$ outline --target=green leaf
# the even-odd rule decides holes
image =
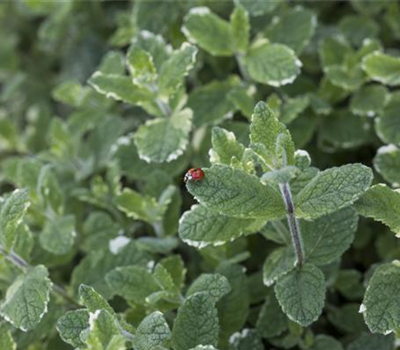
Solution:
[[[26,274],[20,275],[11,285],[8,289],[4,299],[0,306],[0,312],[3,317],[15,327],[20,329],[25,332],[34,328],[39,323],[43,316],[47,311],[47,307],[49,300],[52,283],[48,277],[48,271],[44,266],[40,265],[28,270]]]
[[[299,218],[310,219],[314,219],[326,214],[332,213],[353,203],[368,189],[372,181],[373,175],[371,169],[361,164],[348,164],[341,167],[334,167],[321,172],[310,181],[307,186],[300,191],[295,200],[296,214]]]
[[[188,75],[189,71],[193,68],[195,61],[197,52],[197,48],[185,42],[181,46],[178,50],[174,51],[167,61],[162,64],[159,74],[159,79],[158,81],[160,93],[164,96],[168,96],[177,92],[183,83],[183,78]]]
[[[371,187],[355,204],[355,207],[362,216],[368,217],[385,224],[398,236],[400,236],[400,190],[393,190],[383,184],[379,184]]]
[[[305,327],[316,321],[322,312],[325,299],[325,280],[322,271],[318,268],[311,264],[304,264],[301,268],[293,270],[278,280],[275,286],[275,291],[277,299],[282,308],[283,312],[293,321]]]
[[[220,163],[230,165],[233,157],[239,160],[241,160],[243,156],[245,148],[242,144],[237,141],[234,133],[218,127],[214,127],[212,130],[212,143],[213,147],[210,151],[210,161],[213,163]]]
[[[338,65],[333,65],[325,68],[326,77],[333,85],[348,91],[354,91],[360,88],[363,84],[365,80],[365,76],[364,73],[360,67],[346,67]]]
[[[392,335],[386,336],[379,334],[362,333],[360,337],[348,345],[347,350],[373,350],[377,349],[382,350],[393,350],[394,344],[394,338]]]
[[[264,1],[242,0],[235,0],[235,3],[242,5],[250,14],[252,16],[259,16],[272,12],[276,7],[280,5],[281,1],[280,0],[272,1]]]
[[[325,335],[317,335],[315,338],[313,343],[309,350],[323,350],[327,349],[332,350],[343,350],[343,347],[339,341],[332,337]]]
[[[285,125],[277,120],[272,111],[264,102],[260,102],[255,106],[250,129],[250,140],[252,145],[256,146],[255,150],[258,154],[257,150],[259,149],[258,143],[265,146],[266,155],[262,154],[264,160],[271,168],[288,165],[292,165],[294,162],[294,146],[290,134]],[[286,153],[286,164],[279,164],[278,161],[276,152],[279,138],[284,141],[285,141],[283,145]],[[284,139],[279,135],[284,135]]]
[[[284,44],[294,50],[297,54],[301,53],[310,41],[314,34],[317,24],[317,20],[315,15],[312,11],[300,8],[301,7],[294,7],[296,8],[286,11],[283,15],[275,17],[267,29],[266,34],[267,38],[272,42]]]
[[[210,298],[208,293],[197,293],[188,297],[178,310],[177,316],[174,322],[172,334],[172,341],[174,349],[179,350],[185,350],[193,348],[199,345],[211,345],[215,347],[217,345],[219,328],[218,321],[218,316],[214,301]]]
[[[256,82],[276,87],[292,83],[300,73],[300,68],[302,64],[296,56],[292,49],[282,44],[272,44],[265,41],[251,47],[244,59],[244,62],[250,76]]]
[[[60,318],[57,323],[57,331],[59,332],[61,339],[76,348],[80,347],[84,347],[84,342],[80,338],[81,332],[88,328],[89,328],[89,312],[85,309],[69,311]]]
[[[17,189],[3,202],[1,203],[0,218],[0,241],[6,250],[11,249],[15,241],[16,237],[16,232],[18,227],[21,223],[30,204],[28,194],[28,190],[24,189]]]
[[[360,333],[368,330],[363,317],[359,312],[360,306],[359,301],[356,303],[348,303],[343,306],[339,307],[332,307],[328,312],[328,320],[336,329],[345,334],[349,334]],[[360,296],[356,299],[360,300]],[[362,293],[361,298],[362,300],[362,295],[365,293]]]
[[[146,123],[140,126],[135,135],[134,138],[138,151],[139,157],[149,163],[153,162],[157,163],[170,162],[178,158],[185,150],[187,146],[189,134],[192,126],[192,111],[187,108],[174,114],[168,118],[159,118],[147,121]]]
[[[358,224],[358,214],[352,207],[348,207],[328,215],[319,218],[312,222],[306,221],[301,221],[301,226],[304,250],[307,262],[317,265],[326,265],[340,258],[343,253],[348,249],[353,241]]]
[[[6,350],[15,350],[17,349],[17,345],[14,340],[12,336],[8,326],[6,324],[2,324],[1,326],[0,324],[0,348]]]
[[[62,215],[64,208],[64,196],[61,187],[57,178],[51,166],[47,165],[42,167],[40,171],[37,186],[37,190],[41,204],[44,208],[48,208],[52,209],[56,213]]]
[[[136,45],[132,45],[128,51],[126,59],[127,59],[127,65],[134,82],[140,86],[146,86],[146,84],[150,84],[155,82],[157,78],[157,74],[156,69],[154,65],[152,56],[148,52]]]
[[[274,219],[284,216],[284,206],[279,192],[276,188],[266,185],[262,185],[257,177],[248,174],[241,170],[236,170],[224,165],[213,165],[212,167],[203,169],[205,176],[203,180],[195,182],[188,182],[187,187],[190,193],[203,205],[208,208],[229,216],[245,218],[253,218]]]
[[[205,85],[202,85],[191,92],[188,99],[188,107],[193,110],[194,121],[193,121],[196,126],[200,126],[208,124],[215,124],[227,118],[231,117],[234,107],[228,95],[234,87],[237,81],[233,79],[229,79],[224,81],[213,81]]]
[[[230,22],[232,30],[232,36],[234,51],[241,54],[245,54],[248,48],[250,33],[250,27],[249,14],[244,7],[239,5],[240,6],[236,6],[230,17]]]
[[[387,143],[391,143],[395,144],[400,145],[400,134],[398,131],[400,127],[400,93],[397,92],[392,94],[388,103],[381,114],[376,120],[376,132],[380,139]]]
[[[362,66],[363,69],[372,80],[377,81],[389,86],[396,86],[400,85],[400,57],[391,56],[377,51],[368,55],[363,59]]]
[[[229,56],[233,55],[233,38],[232,29],[229,23],[211,12],[209,8],[205,7],[196,7],[191,9],[184,19],[184,24],[182,28],[183,32],[190,41],[196,44],[206,51],[215,56]]]
[[[71,251],[73,246],[76,234],[75,227],[75,217],[72,215],[61,217],[55,217],[52,221],[47,221],[43,230],[40,234],[39,239],[41,246],[47,251],[56,255],[62,255],[66,254]]]
[[[190,210],[184,213],[180,218],[179,233],[179,237],[187,244],[201,249],[209,245],[219,245],[227,242],[232,241],[246,233],[254,222],[254,220],[237,218],[227,216],[220,214],[201,205],[193,205]]]
[[[230,349],[235,350],[245,350],[249,349],[256,350],[264,350],[264,346],[260,337],[257,331],[253,329],[249,329],[245,328],[240,332],[235,333],[231,336],[230,341]]]
[[[209,298],[215,302],[219,301],[221,298],[231,291],[231,288],[227,278],[219,274],[201,274],[191,285],[188,290],[186,294],[187,297],[194,294],[200,292],[209,294]]]
[[[88,311],[93,313],[99,310],[103,309],[107,311],[112,315],[116,314],[114,311],[105,299],[90,286],[83,284],[79,285],[79,294],[81,302],[88,310]]]
[[[129,301],[133,301],[138,304],[144,304],[148,296],[154,292],[158,291],[159,287],[151,273],[146,268],[135,266],[126,266],[122,267],[118,267],[107,274],[105,278],[108,284],[115,294],[123,297]]]
[[[349,15],[344,17],[340,20],[339,25],[340,30],[347,38],[352,44],[358,47],[362,45],[365,40],[370,40],[375,37],[376,37],[379,31],[379,28],[376,22],[371,19],[364,17],[353,15]]]
[[[264,263],[263,268],[263,283],[267,286],[273,285],[276,281],[289,272],[295,267],[296,261],[293,249],[290,247],[282,247],[277,249],[270,253]]]
[[[400,149],[393,145],[387,145],[379,148],[375,157],[373,161],[374,167],[383,177],[387,181],[391,183],[396,187],[400,186]]]
[[[347,55],[349,55],[352,51],[350,44],[346,41],[344,37],[340,36],[330,36],[321,41],[319,47],[319,54],[322,66],[323,66],[324,70],[330,66],[339,65],[339,66],[343,64],[345,59]]]
[[[381,112],[389,98],[388,90],[384,86],[378,85],[369,85],[362,88],[355,93],[352,97],[350,104],[350,108],[352,112],[357,115],[372,117]]]
[[[199,345],[194,348],[190,349],[191,350],[217,350],[214,346],[208,345]]]
[[[167,347],[171,336],[171,332],[167,323],[161,312],[155,311],[143,319],[143,320],[139,325],[136,330],[134,339],[133,343],[136,350],[152,350],[159,347]]]

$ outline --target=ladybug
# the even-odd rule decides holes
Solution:
[[[205,175],[202,169],[198,168],[192,168],[188,170],[184,177],[184,182],[187,183],[187,182],[200,181],[204,178]]]

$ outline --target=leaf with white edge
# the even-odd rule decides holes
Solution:
[[[95,291],[93,287],[83,284],[79,285],[79,293],[80,299],[83,305],[87,308],[89,312],[94,312],[102,309],[107,310],[110,314],[114,315],[115,313],[111,306],[109,304],[100,294]]]
[[[159,290],[159,287],[151,273],[146,268],[135,266],[125,266],[123,267],[119,267],[108,273],[105,278],[106,278],[107,283],[114,292],[114,293],[123,297],[129,301],[133,301],[139,304],[145,303],[146,297]]]
[[[377,51],[368,55],[363,59],[362,64],[362,68],[368,75],[372,80],[378,81],[386,85],[391,86],[396,86],[400,85],[400,58],[382,53],[382,52]]]
[[[133,83],[132,79],[126,76],[113,74],[105,74],[99,71],[96,71],[89,80],[89,84],[99,93],[106,96],[108,98],[112,98],[116,100],[137,105],[143,105],[144,102],[149,102],[153,97],[153,93],[148,89]]]
[[[201,274],[190,286],[186,294],[186,297],[190,297],[189,296],[199,292],[207,293],[209,296],[209,298],[215,302],[219,301],[221,298],[231,291],[231,288],[228,280],[226,277],[219,274]]]
[[[5,201],[1,203],[0,218],[0,241],[5,249],[11,249],[15,241],[17,228],[21,224],[25,214],[30,204],[27,189],[17,189],[8,197],[7,197]]]
[[[232,34],[233,46],[235,51],[241,54],[245,54],[248,48],[250,33],[250,26],[249,15],[247,11],[246,11],[244,7],[239,5],[240,6],[236,6],[230,17],[230,23],[232,30]]]
[[[219,350],[217,349],[213,346],[209,345],[199,345],[194,348],[190,349],[191,350]]]
[[[255,221],[251,219],[244,219],[231,217],[220,214],[201,205],[193,205],[190,210],[186,212],[181,216],[179,224],[179,235],[182,240],[189,245],[200,249],[210,245],[219,245],[227,242],[232,241],[246,233],[247,231]]]
[[[362,333],[360,337],[348,345],[347,350],[378,350],[376,349],[383,350],[393,350],[394,346],[395,340],[394,336],[390,335],[385,336],[380,334]]]
[[[158,311],[155,311],[143,319],[143,321],[139,325],[136,330],[135,335],[133,342],[135,349],[140,350],[152,350],[159,347],[168,347],[168,343],[171,337],[171,332],[169,327],[162,313]]]
[[[303,113],[309,105],[310,104],[310,100],[308,96],[304,95],[305,96],[300,96],[293,98],[291,98],[287,99],[281,108],[281,115],[279,116],[279,120],[286,124],[290,123]]]
[[[186,350],[197,346],[198,345],[209,345],[216,346],[218,342],[219,323],[217,310],[214,301],[210,298],[208,293],[196,293],[187,298],[178,310],[177,316],[175,319],[172,334],[172,343],[175,350]]]
[[[212,130],[212,142],[213,148],[209,151],[211,163],[220,163],[229,165],[231,164],[232,156],[240,160],[242,159],[245,149],[243,145],[237,141],[234,133],[226,130],[219,127],[214,127]]]
[[[85,329],[89,328],[89,311],[85,309],[81,309],[79,310],[73,310],[66,313],[58,320],[57,325],[57,330],[62,340],[76,348],[82,347],[83,348],[85,344],[80,338],[80,335]]]
[[[274,284],[278,279],[285,275],[292,270],[295,266],[296,260],[293,249],[290,247],[282,247],[275,250],[269,254],[264,263],[263,268],[263,282],[266,286],[270,286]]]
[[[123,74],[125,70],[124,62],[124,58],[122,52],[118,51],[110,51],[103,58],[99,67],[99,71],[105,74]]]
[[[176,113],[168,118],[159,118],[147,121],[146,123],[140,126],[135,134],[134,139],[138,151],[139,157],[149,163],[155,162],[153,163],[171,162],[183,154],[187,146],[189,134],[192,126],[192,111],[187,108]]]
[[[375,157],[373,161],[374,167],[383,177],[386,181],[391,182],[393,186],[398,187],[400,186],[400,148],[392,144],[390,144],[379,148]]]
[[[200,86],[192,91],[189,96],[187,105],[193,112],[193,122],[196,126],[200,126],[208,124],[215,124],[232,116],[234,110],[234,106],[228,94],[232,91],[237,84],[237,79],[228,79],[224,81],[213,81],[205,85]]]
[[[388,103],[385,107],[383,111],[376,120],[375,128],[376,132],[380,139],[386,143],[390,143],[400,145],[400,93],[398,92],[392,94]]]
[[[75,217],[72,215],[61,217],[56,217],[52,220],[46,222],[45,226],[40,234],[39,239],[41,246],[47,251],[56,255],[62,255],[66,254],[71,251],[73,246],[76,234],[75,227]]]
[[[319,52],[320,60],[324,70],[329,66],[338,65],[342,65],[347,55],[352,54],[352,49],[350,45],[343,36],[329,36],[320,42],[319,47]]]
[[[343,346],[342,345],[339,341],[332,337],[325,335],[321,334],[323,335],[318,335],[316,336],[312,345],[309,349],[310,350],[327,350],[325,349],[334,350],[343,350]]]
[[[182,28],[182,31],[190,41],[196,44],[206,51],[215,56],[230,56],[234,54],[233,43],[233,38],[232,29],[229,23],[210,11],[210,9],[206,7],[197,7],[190,9],[184,20],[184,24]]]
[[[282,308],[283,312],[293,321],[305,327],[317,320],[321,314],[324,305],[326,288],[324,275],[320,269],[311,264],[305,264],[300,268],[293,270],[278,280],[275,286],[275,291],[277,299]]]
[[[368,217],[385,224],[400,238],[400,190],[394,190],[383,184],[373,185],[355,204],[355,207],[362,216]]]
[[[34,328],[39,323],[43,316],[47,311],[47,307],[50,297],[50,292],[52,283],[48,277],[48,271],[44,266],[39,265],[28,270],[26,274],[20,275],[7,290],[5,297],[0,306],[0,312],[3,317],[14,326],[25,332]]]
[[[363,313],[365,321],[371,332],[387,334],[397,330],[400,326],[400,301],[398,298],[400,282],[400,266],[398,261],[394,261],[393,263],[381,265],[376,269],[370,281],[363,300],[363,303],[359,311]]]
[[[369,85],[362,88],[355,92],[351,99],[350,106],[351,112],[357,115],[372,117],[381,112],[389,98],[388,90],[384,86],[380,85]]]
[[[17,345],[14,340],[12,336],[8,326],[6,324],[2,324],[1,326],[0,324],[0,349],[5,350],[15,350],[17,349]]]
[[[284,44],[293,49],[297,54],[301,53],[310,41],[314,34],[317,23],[316,15],[311,11],[296,6],[295,8],[287,11],[281,16],[274,17],[266,31],[266,37],[272,42]]]
[[[294,162],[294,155],[295,149],[289,132],[284,124],[278,121],[271,109],[263,102],[259,102],[255,107],[250,128],[250,135],[251,145],[257,146],[257,148],[254,148],[257,153],[258,144],[264,145],[267,154],[262,154],[263,158],[268,165],[273,168],[279,164],[274,164],[278,161],[276,153],[277,149],[278,137],[285,141],[283,145],[285,150],[286,158],[286,165],[292,165]],[[284,135],[285,139],[280,136],[278,135]]]
[[[296,214],[299,218],[303,218],[308,220],[317,218],[323,215],[331,213],[352,204],[368,189],[371,184],[373,176],[371,169],[361,164],[349,164],[339,167],[334,167],[321,172],[310,181],[307,186],[300,191],[295,200]]]
[[[178,50],[174,51],[167,61],[162,64],[159,74],[158,84],[160,92],[163,96],[167,97],[177,92],[182,85],[184,77],[188,75],[189,71],[194,67],[197,52],[197,48],[190,44],[185,41]]]
[[[276,219],[284,216],[285,212],[284,205],[278,189],[268,185],[263,185],[256,176],[248,174],[241,170],[234,169],[225,165],[213,165],[212,167],[203,169],[205,176],[201,181],[187,183],[187,187],[190,193],[203,205],[208,208],[229,216],[245,218],[251,218]]]
[[[252,16],[260,16],[271,12],[278,6],[279,6],[282,1],[281,0],[269,1],[265,1],[243,0],[235,0],[235,3],[242,5],[249,13]]]
[[[274,87],[278,87],[292,83],[300,73],[301,62],[296,56],[293,50],[282,44],[272,44],[267,42],[263,42],[251,47],[244,59],[244,62],[250,76],[256,82],[269,85]]]
[[[332,65],[325,69],[326,78],[335,86],[343,89],[349,91],[353,91],[358,90],[362,86],[365,81],[365,75],[361,68],[356,66],[349,68],[339,65]]]
[[[235,333],[230,337],[229,341],[231,350],[246,350],[250,349],[255,350],[264,350],[264,346],[260,337],[257,331],[253,329],[249,329],[245,328],[240,332]]]
[[[132,45],[128,51],[127,56],[127,65],[130,73],[133,79],[133,82],[139,85],[146,86],[144,85],[154,83],[157,78],[157,72],[153,62],[153,58],[148,52],[136,45]]]
[[[348,249],[353,241],[358,224],[358,214],[356,210],[351,207],[349,207],[319,218],[314,221],[301,221],[300,225],[302,233],[303,245],[305,252],[306,261],[319,266],[326,265],[340,258],[343,253]]]

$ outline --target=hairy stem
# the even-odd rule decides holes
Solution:
[[[31,267],[24,259],[14,252],[12,251],[7,251],[1,244],[0,247],[0,254],[1,254],[8,260],[13,264],[24,271],[29,268]],[[63,287],[53,282],[53,292],[58,295],[64,298],[67,302],[75,307],[81,307],[81,305],[75,300],[67,294]]]
[[[289,183],[283,183],[279,185],[279,186],[283,199],[285,203],[286,209],[287,214],[286,215],[290,232],[291,233],[292,241],[295,252],[297,259],[297,264],[301,267],[304,263],[304,256],[302,240],[301,232],[299,223],[295,215],[294,210],[294,206],[292,197]]]

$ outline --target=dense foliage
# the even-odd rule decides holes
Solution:
[[[108,2],[11,0],[0,3],[0,349],[185,350],[258,350],[267,349],[336,350],[395,350],[396,335],[400,329],[400,245],[400,191],[400,117],[400,4],[395,1],[301,1],[205,0]],[[205,178],[182,182],[187,169],[196,167],[203,170]]]

